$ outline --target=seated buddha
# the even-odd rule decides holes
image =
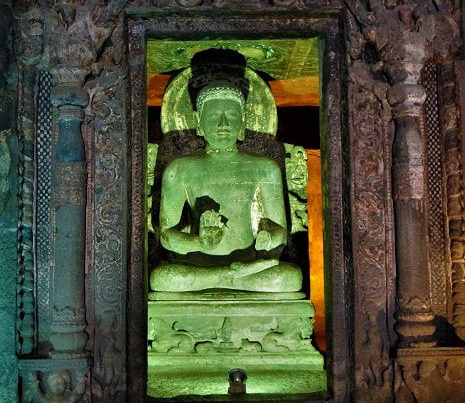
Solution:
[[[226,289],[261,292],[289,292],[300,291],[302,284],[302,273],[298,266],[278,260],[287,240],[287,226],[281,170],[274,161],[266,157],[244,152],[238,149],[238,142],[245,139],[245,109],[248,87],[247,80],[244,76],[245,60],[238,52],[219,50],[209,50],[209,63],[201,52],[193,57],[192,65],[193,77],[189,85],[189,93],[197,119],[197,135],[205,138],[205,148],[202,152],[175,158],[167,166],[162,175],[159,221],[160,244],[170,253],[171,258],[154,268],[150,277],[151,288],[155,291],[176,292],[215,289]],[[196,63],[200,66],[201,74],[196,76]]]

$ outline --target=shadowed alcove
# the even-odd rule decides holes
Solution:
[[[160,109],[161,97],[172,75],[176,74],[183,65],[176,65],[186,54],[192,56],[192,48],[197,51],[202,48],[221,47],[221,42],[232,44],[238,48],[242,46],[246,49],[244,53],[258,50],[258,56],[267,54],[262,50],[280,51],[284,53],[278,64],[276,54],[272,61],[264,59],[260,74],[270,87],[277,105],[279,127],[277,140],[303,147],[307,158],[307,172],[310,178],[307,194],[310,214],[305,224],[313,235],[308,236],[306,231],[301,235],[294,236],[292,249],[285,252],[302,265],[304,272],[304,290],[307,296],[315,300],[316,315],[314,342],[322,352],[326,347],[325,324],[331,316],[325,318],[324,297],[324,283],[332,276],[327,272],[325,282],[323,269],[322,204],[322,187],[329,189],[328,185],[322,186],[321,172],[327,172],[321,163],[320,120],[323,115],[323,127],[328,128],[325,113],[320,112],[320,94],[323,88],[327,88],[324,70],[324,50],[328,45],[325,36],[304,39],[295,34],[287,39],[271,35],[267,38],[239,38],[233,40],[229,37],[218,39],[215,45],[213,40],[189,41],[178,35],[176,39],[150,39],[146,42],[147,60],[147,96],[148,116],[147,131],[148,145],[159,142],[162,136],[160,129]],[[150,246],[153,236],[149,233],[148,238],[149,250],[148,255],[150,272],[151,253],[155,250]],[[327,246],[326,262],[330,261],[330,253],[331,247]],[[173,55],[178,47],[177,57],[170,59],[167,55]],[[322,143],[325,150],[327,146],[326,138]],[[153,190],[148,183],[148,195]],[[183,62],[184,66],[188,65],[189,58]],[[150,165],[150,155],[146,161]],[[328,220],[326,230],[330,227]],[[148,168],[149,176],[152,168]],[[290,67],[295,65],[295,71]],[[328,282],[327,289],[331,289]],[[149,53],[152,48],[155,52]],[[321,89],[320,82],[324,83]],[[319,73],[323,74],[322,80]]]

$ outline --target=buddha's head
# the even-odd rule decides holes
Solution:
[[[208,49],[197,53],[191,59],[191,77],[188,85],[188,89],[192,105],[197,117],[197,134],[203,136],[210,147],[219,149],[233,147],[237,140],[244,140],[245,125],[244,112],[250,84],[245,76],[246,61],[243,55],[230,49]]]
[[[222,86],[206,88],[199,93],[196,103],[198,127],[197,128],[197,134],[204,137],[207,143],[214,148],[225,148],[233,146],[237,140],[244,140],[245,124],[244,114],[245,100],[242,92],[233,87]]]

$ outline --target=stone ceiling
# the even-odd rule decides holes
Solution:
[[[266,73],[276,80],[282,80],[310,76],[318,76],[319,71],[318,38],[302,39],[291,39],[230,40],[208,40],[186,41],[162,40],[148,40],[147,45],[147,74],[149,75],[165,73],[187,67],[193,55],[198,52],[210,48],[230,48],[238,51],[245,56],[249,67]]]

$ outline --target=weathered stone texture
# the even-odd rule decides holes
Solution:
[[[462,401],[465,390],[465,383],[464,379],[465,371],[465,350],[462,348],[446,348],[424,349],[418,349],[418,351],[412,351],[408,349],[403,349],[399,350],[396,360],[396,380],[394,386],[396,401],[404,403],[417,402],[427,403],[440,402],[445,402],[458,403]]]
[[[11,49],[8,42],[11,38],[10,34],[11,14],[7,7],[0,7],[0,329],[0,401],[10,403],[17,402],[17,378],[16,339],[16,303],[17,259],[17,240],[16,233],[17,229],[18,205],[16,195],[18,181],[16,168],[18,161],[18,145],[16,133],[12,130],[12,106],[14,102],[13,96],[14,81],[8,78],[8,63],[11,57]]]
[[[0,222],[1,232],[0,355],[2,364],[15,361],[16,250],[18,245],[20,300],[26,296],[16,328],[23,337],[17,351],[23,355],[34,351],[34,308],[31,285],[21,277],[33,273],[32,236],[34,165],[35,96],[38,72],[60,65],[65,73],[77,67],[86,69],[85,79],[74,96],[89,95],[81,130],[86,147],[87,181],[86,321],[89,340],[87,347],[95,360],[89,387],[95,400],[127,400],[127,371],[134,378],[144,365],[144,335],[135,335],[138,350],[128,350],[127,329],[136,319],[126,317],[127,308],[140,313],[146,309],[138,287],[143,283],[143,138],[137,130],[143,127],[143,76],[128,76],[128,68],[142,64],[144,32],[138,32],[141,20],[157,24],[152,32],[190,32],[191,27],[207,33],[222,32],[226,20],[230,32],[242,32],[245,28],[258,36],[264,29],[277,35],[291,31],[304,35],[323,34],[326,38],[324,89],[331,88],[321,105],[331,114],[323,124],[341,134],[341,138],[323,139],[323,171],[326,176],[325,191],[332,192],[324,207],[330,221],[332,276],[341,280],[333,283],[333,315],[342,325],[329,331],[339,352],[328,360],[328,368],[335,368],[329,382],[344,381],[344,395],[359,401],[427,400],[425,392],[441,399],[440,388],[462,388],[455,380],[461,377],[462,351],[453,350],[437,355],[434,348],[426,352],[429,358],[411,358],[423,344],[434,345],[432,314],[445,313],[461,338],[464,326],[463,280],[465,248],[463,241],[463,148],[461,144],[459,100],[454,90],[454,63],[460,43],[457,1],[414,1],[264,0],[143,0],[100,2],[68,1],[33,2],[24,0],[15,3],[15,61],[10,60],[9,76],[19,79],[16,115],[21,153],[18,157],[13,132],[6,134],[13,164],[20,167],[20,212],[17,208],[15,169],[9,169],[11,192]],[[438,67],[442,130],[444,211],[446,218],[446,291],[451,294],[439,305],[430,299],[430,291],[445,289],[429,282],[443,271],[427,261],[428,241],[425,210],[427,197],[423,103],[426,95],[419,75],[426,62],[433,59]],[[16,371],[0,371],[0,401],[14,400],[16,393]],[[418,347],[405,350],[395,364],[388,353],[396,346],[395,319],[402,344]],[[53,298],[53,290],[38,287],[39,305]],[[0,104],[0,130],[11,128],[4,110],[15,111]],[[39,333],[42,354],[47,354],[48,331]],[[137,365],[127,368],[128,354],[139,353]],[[46,308],[38,322],[47,325],[51,317]],[[142,269],[128,278],[128,264]],[[139,374],[140,381],[130,393],[143,386],[145,374]],[[17,217],[22,216],[17,245]],[[1,52],[2,70],[6,70],[5,54]],[[61,361],[56,370],[61,372],[66,364]],[[129,244],[136,246],[127,257]],[[128,236],[128,222],[133,226]]]
[[[0,218],[0,319],[1,328],[0,337],[0,401],[5,402],[16,402],[17,397],[17,382],[16,335],[16,287],[17,259],[16,255],[17,245],[16,237],[17,225],[17,201],[14,193],[12,192],[5,209]],[[16,185],[15,171],[11,169],[9,175],[9,186],[14,189]],[[17,154],[15,153],[12,162],[17,163]]]

